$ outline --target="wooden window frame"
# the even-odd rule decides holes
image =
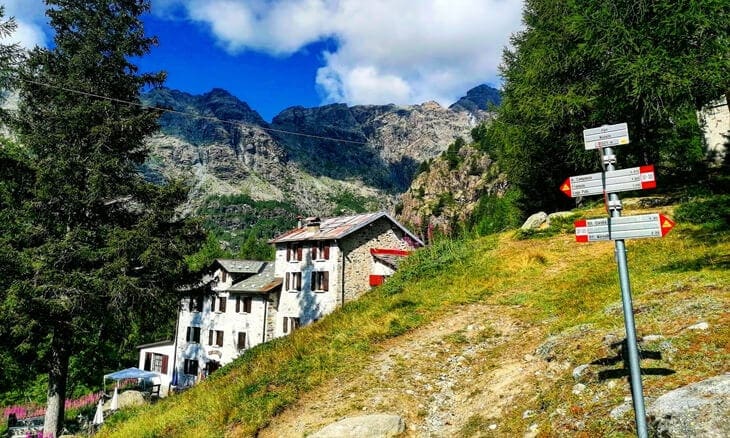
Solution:
[[[319,292],[325,292],[329,291],[329,271],[313,271],[311,277],[311,285],[312,291]]]

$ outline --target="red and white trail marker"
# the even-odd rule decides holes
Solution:
[[[617,240],[640,238],[659,238],[663,237],[675,226],[675,222],[663,215],[658,213],[650,214],[593,219],[585,219],[574,221],[576,242],[587,242]]]
[[[626,191],[656,188],[656,181],[654,167],[653,165],[637,167],[569,177],[561,184],[560,189],[563,193],[570,197],[597,195],[608,193],[614,193]]]

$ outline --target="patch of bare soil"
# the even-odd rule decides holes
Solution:
[[[536,391],[537,376],[544,371],[547,363],[530,357],[542,336],[539,327],[527,327],[512,316],[517,309],[506,306],[492,306],[475,304],[458,308],[455,313],[405,335],[390,340],[379,353],[372,356],[370,364],[357,375],[337,378],[304,396],[294,405],[277,416],[268,427],[260,432],[259,437],[302,437],[343,418],[374,413],[393,413],[404,418],[407,430],[405,436],[417,437],[458,436],[463,434],[465,425],[473,418],[495,422],[495,434],[499,416],[518,396],[523,398],[526,391]]]

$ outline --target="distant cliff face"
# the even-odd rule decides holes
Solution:
[[[369,209],[392,207],[401,193],[407,190],[420,163],[438,155],[458,137],[469,138],[470,129],[490,115],[480,110],[470,111],[446,109],[432,102],[412,106],[372,105],[348,107],[342,103],[313,108],[294,107],[284,110],[268,124],[246,104],[224,90],[217,89],[200,96],[163,88],[151,91],[142,98],[148,104],[178,111],[164,114],[160,119],[161,133],[149,139],[152,155],[144,170],[151,179],[162,179],[176,176],[188,178],[194,185],[190,203],[191,210],[209,195],[243,193],[259,200],[273,199],[293,202],[304,214],[331,215],[337,205],[334,199],[344,193],[367,199]]]
[[[402,195],[398,218],[409,226],[418,234],[427,239],[430,232],[436,231],[449,236],[471,216],[481,196],[489,194],[502,196],[507,186],[504,175],[500,174],[492,160],[487,154],[468,145],[462,145],[457,142],[450,146],[445,153],[422,166],[422,172],[417,175],[408,191]]]

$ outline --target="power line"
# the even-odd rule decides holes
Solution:
[[[18,78],[23,81],[37,85],[104,100],[139,107],[145,109],[150,109],[162,112],[172,113],[236,126],[252,128],[257,128],[265,131],[317,139],[346,143],[367,145],[372,143],[317,135],[266,127],[238,121],[222,119],[216,117],[200,115],[190,112],[155,106],[146,105],[138,102],[129,101],[62,86],[54,85],[30,79]]]

